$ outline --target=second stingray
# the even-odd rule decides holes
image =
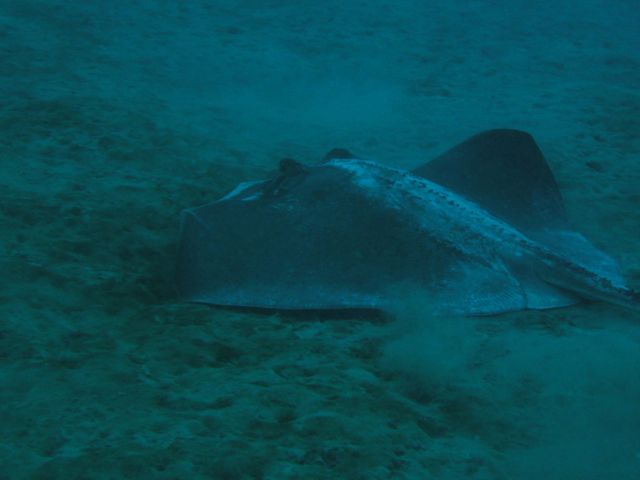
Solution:
[[[614,261],[569,226],[559,189],[543,156],[530,134],[513,130],[492,130],[475,136],[411,172],[355,158],[346,151],[335,151],[314,167],[285,159],[274,179],[241,184],[226,196],[209,204],[185,210],[182,214],[177,273],[178,292],[187,300],[218,305],[276,309],[391,308],[407,291],[416,292],[442,310],[466,314],[492,314],[529,308],[540,309],[570,305],[585,298],[603,300],[638,310],[640,296],[626,286]]]

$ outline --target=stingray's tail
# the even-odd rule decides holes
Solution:
[[[632,289],[623,289],[622,296],[622,300],[619,304],[624,307],[628,308],[632,310],[640,312],[640,292]]]
[[[557,258],[555,262],[549,262],[546,266],[554,266],[550,269],[542,272],[543,279],[549,283],[573,292],[583,297],[615,304],[627,309],[640,312],[640,292],[626,286],[621,279],[612,279],[560,258]]]
[[[616,295],[608,295],[602,297],[601,300],[603,300],[637,312],[640,312],[640,292],[637,291],[630,288],[617,288],[615,294]]]
[[[557,285],[574,291],[588,298],[602,301],[617,305],[629,310],[640,312],[640,292],[623,286],[616,286],[604,279],[600,279],[595,285],[593,283],[583,284],[561,285],[558,283]]]

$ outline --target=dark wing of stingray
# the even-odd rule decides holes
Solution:
[[[547,162],[532,136],[525,132],[508,129],[496,129],[477,134],[433,160],[413,170],[413,174],[425,177],[466,197],[555,252],[611,280],[614,284],[622,286],[624,282],[615,261],[599,250],[569,225],[559,189]]]
[[[241,186],[219,201],[184,211],[181,220],[177,281],[180,294],[188,300],[213,304],[264,308],[301,309],[382,308],[387,300],[388,289],[402,280],[431,285],[444,278],[455,259],[446,248],[428,240],[412,222],[356,189],[345,171],[323,165],[307,168],[289,162],[273,180]]]
[[[521,131],[505,129],[487,131],[476,135],[451,149],[442,155],[413,170],[414,174],[425,177],[462,195],[480,205],[493,214],[525,232],[549,228],[569,229],[563,202],[554,177],[538,146],[530,135]]]

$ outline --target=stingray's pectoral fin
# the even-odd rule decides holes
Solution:
[[[525,309],[547,309],[558,308],[576,304],[581,301],[579,296],[565,289],[547,282],[537,276],[529,268],[507,265],[495,258],[491,267],[470,261],[460,261],[447,279],[447,287],[438,293],[446,310],[473,315],[489,315]]]
[[[464,258],[460,258],[449,270],[443,281],[438,287],[427,289],[426,294],[433,295],[434,301],[438,308],[444,311],[467,315],[492,315],[527,308],[527,300],[520,282],[499,260],[493,267]]]
[[[558,308],[578,304],[581,300],[580,296],[562,287],[550,283],[539,277],[535,272],[528,268],[519,268],[518,265],[511,265],[510,269],[519,280],[525,300],[525,307],[529,309],[547,309]]]

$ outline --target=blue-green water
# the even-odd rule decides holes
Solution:
[[[215,199],[240,182],[269,175],[283,156],[313,163],[335,145],[390,165],[412,168],[476,132],[497,127],[521,128],[534,134],[558,179],[572,223],[598,246],[616,258],[631,286],[640,287],[640,4],[636,1],[377,1],[365,2],[211,1],[106,1],[4,0],[0,2],[0,271],[0,478],[5,479],[527,479],[640,479],[640,317],[615,307],[594,303],[558,310],[481,318],[434,317],[421,299],[409,296],[389,318],[291,316],[216,309],[182,303],[174,294],[173,275],[180,209]]]

